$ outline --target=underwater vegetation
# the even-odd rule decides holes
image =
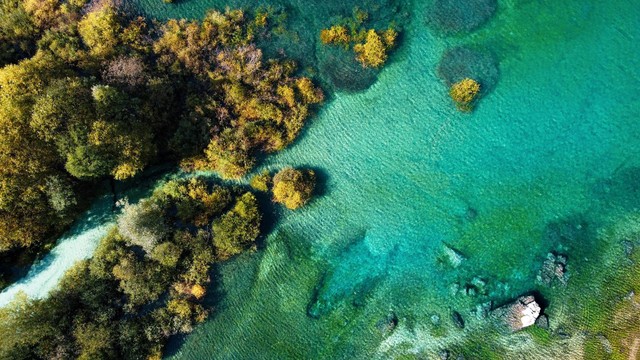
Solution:
[[[494,56],[488,51],[477,50],[466,46],[458,46],[445,51],[440,60],[437,67],[437,74],[444,82],[449,87],[467,78],[473,79],[479,83],[480,87],[480,94],[485,96],[496,86],[499,79],[499,72],[498,63]]]
[[[469,32],[475,30],[487,22],[493,15],[497,8],[498,0],[434,0],[427,12],[426,16],[427,24],[433,29],[445,35],[454,35]]]
[[[321,42],[326,45],[330,44],[340,46],[347,49],[353,44],[353,50],[356,55],[356,59],[365,67],[379,68],[384,64],[388,56],[387,54],[395,45],[398,32],[391,27],[385,30],[379,31],[375,29],[367,29],[363,26],[368,17],[367,13],[357,8],[355,8],[353,17],[348,19],[343,19],[340,24],[334,25],[327,29],[323,29],[320,34]]]
[[[472,102],[478,101],[479,97],[484,96],[494,88],[498,79],[498,68],[496,60],[486,51],[480,51],[463,45],[459,45],[445,51],[437,67],[438,76],[444,81],[454,102],[459,110],[465,112],[471,112],[473,108]],[[491,19],[497,8],[497,0],[475,0],[471,1],[449,0],[434,0],[427,9],[426,20],[427,25],[439,36],[465,35],[479,28]],[[462,95],[465,94],[472,94],[470,99]],[[468,82],[467,79],[472,79],[475,84]]]

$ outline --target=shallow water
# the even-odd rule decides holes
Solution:
[[[469,310],[488,299],[499,303],[533,290],[543,291],[551,319],[560,321],[567,311],[566,298],[582,291],[583,280],[602,266],[610,243],[588,234],[618,218],[634,212],[640,204],[633,168],[640,166],[640,101],[639,72],[640,6],[630,1],[553,1],[499,0],[496,16],[473,34],[443,38],[425,25],[426,2],[405,3],[390,15],[381,8],[378,13],[405,20],[401,45],[369,90],[357,93],[338,92],[311,122],[304,135],[293,147],[267,160],[263,167],[274,170],[287,165],[313,167],[320,175],[320,194],[305,209],[275,214],[281,219],[266,240],[266,249],[240,257],[218,268],[218,290],[211,302],[214,314],[185,339],[176,340],[169,348],[171,356],[182,359],[337,358],[392,357],[407,354],[429,355],[481,327]],[[446,50],[462,44],[490,54],[499,64],[499,78],[471,115],[456,111],[436,70],[441,56]],[[306,65],[315,65],[324,50],[315,41],[317,31],[328,23],[331,12],[346,14],[356,3],[375,12],[376,1],[284,1],[293,30],[286,36],[299,40],[283,47]],[[186,0],[169,6],[158,0],[139,0],[138,5],[152,17],[199,17],[212,5],[247,6],[252,1]],[[568,254],[572,277],[565,292],[546,291],[535,284],[536,273],[550,250]],[[487,282],[486,293],[473,297],[451,294],[452,283],[463,287],[476,276]],[[439,263],[444,242],[460,251],[467,258],[459,268],[451,269]],[[464,333],[452,329],[449,311],[458,310],[468,322]],[[440,316],[448,336],[430,336],[431,316]],[[391,336],[380,329],[391,312],[398,316],[398,328]],[[95,244],[78,253],[88,257]],[[29,289],[36,289],[46,281],[36,280]],[[538,357],[553,356],[539,350]],[[567,218],[572,226],[561,228]],[[578,352],[563,355],[579,357]]]
[[[315,118],[299,143],[267,161],[266,168],[275,169],[288,165],[316,167],[323,176],[322,194],[302,211],[287,212],[268,239],[266,251],[246,256],[220,268],[223,294],[212,317],[182,343],[173,344],[174,358],[338,358],[391,357],[405,353],[426,354],[445,346],[449,338],[434,339],[423,334],[435,313],[450,327],[449,311],[456,308],[469,320],[469,309],[486,300],[500,302],[538,288],[534,279],[548,251],[568,252],[575,277],[595,266],[583,259],[595,258],[597,244],[549,235],[547,224],[582,213],[594,228],[620,209],[606,196],[596,197],[594,188],[622,168],[637,166],[640,159],[638,80],[640,56],[633,43],[640,37],[639,7],[627,1],[500,1],[497,15],[482,29],[470,35],[442,39],[424,25],[424,4],[418,2],[402,10],[412,14],[401,46],[371,89],[357,94],[337,93]],[[473,115],[456,112],[435,69],[444,50],[463,43],[490,53],[499,61],[499,78],[494,89],[483,98]],[[451,283],[469,283],[475,276],[487,281],[486,297],[450,296]],[[457,270],[446,269],[437,263],[444,241],[462,252],[467,259]],[[399,328],[393,336],[382,335],[376,325],[392,311],[399,317]],[[550,292],[549,313],[563,313]],[[198,7],[206,2],[186,2],[183,6]],[[479,326],[470,318],[467,332]],[[163,11],[152,6],[154,14]]]

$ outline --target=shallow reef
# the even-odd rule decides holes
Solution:
[[[445,83],[449,87],[458,82],[466,78],[470,78],[479,82],[481,86],[481,96],[490,92],[496,85],[499,79],[499,72],[498,61],[491,53],[474,49],[464,46],[459,46],[447,50],[443,55],[437,67],[437,74]]]
[[[446,35],[450,35],[472,31],[478,28],[488,21],[496,11],[497,7],[497,0],[435,0],[428,9],[426,17],[427,23],[431,28]]]
[[[353,92],[365,90],[372,85],[376,81],[379,70],[372,68],[364,68],[355,58],[352,52],[336,47],[326,47],[318,54],[320,71],[322,78],[335,90]]]

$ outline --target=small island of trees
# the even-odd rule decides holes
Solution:
[[[315,186],[316,180],[315,173],[311,170],[301,170],[290,168],[285,168],[277,173],[273,178],[273,201],[282,204],[289,209],[295,210],[305,205],[311,199]]]
[[[455,103],[458,109],[464,112],[468,112],[472,111],[474,103],[477,99],[480,92],[480,84],[475,80],[468,78],[466,78],[452,85],[449,93],[451,97]]]

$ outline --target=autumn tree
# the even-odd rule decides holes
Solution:
[[[284,205],[289,209],[297,209],[305,205],[311,199],[315,185],[315,173],[311,170],[299,170],[291,168],[284,168],[273,177],[273,201]]]

